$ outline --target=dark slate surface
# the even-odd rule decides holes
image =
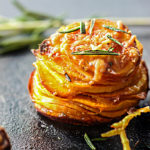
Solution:
[[[82,127],[69,125],[61,123],[54,122],[44,117],[36,112],[30,99],[27,89],[28,79],[31,72],[33,70],[32,63],[35,59],[29,50],[25,51],[12,53],[8,55],[0,56],[0,125],[5,127],[10,137],[13,150],[31,150],[29,149],[38,150],[89,150],[89,148],[86,144],[83,138],[83,135],[86,131],[91,138],[95,137],[99,137],[100,133],[102,133],[109,130],[110,124],[106,124],[94,127]],[[133,148],[135,144],[139,139],[139,143],[136,147],[136,150],[147,150],[150,145],[150,114],[145,114],[140,117],[133,119],[127,129],[127,134],[130,140],[132,148]],[[150,27],[131,27],[132,31],[136,34],[144,46],[144,58],[146,61],[149,68],[150,68]],[[121,150],[122,148],[119,137],[118,136],[107,139],[108,140],[97,143],[94,143],[98,150]],[[149,95],[145,103],[141,103],[141,106],[150,104],[148,100],[150,98]]]

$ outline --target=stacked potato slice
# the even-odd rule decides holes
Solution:
[[[79,27],[81,23],[77,22],[60,28],[58,32],[52,35],[41,44],[38,50],[33,51],[37,59],[34,65],[36,69],[32,73],[29,82],[29,91],[32,99],[35,104],[36,109],[48,117],[69,123],[86,125],[107,122],[124,114],[132,107],[136,106],[139,102],[139,101],[146,98],[148,87],[148,73],[144,61],[141,59],[143,48],[141,44],[137,39],[135,35],[132,35],[128,28],[119,21],[115,22],[98,18],[94,23],[93,31],[90,34],[91,20],[85,22],[86,34],[81,34],[80,29],[69,33],[58,33],[61,31],[65,31]],[[113,48],[113,52],[120,54],[118,55],[73,55],[73,52],[92,50],[105,50],[108,52],[110,48]],[[116,31],[103,27],[106,26],[113,27],[120,30]],[[108,38],[109,34],[114,39],[114,41]],[[122,44],[120,46],[115,40]]]

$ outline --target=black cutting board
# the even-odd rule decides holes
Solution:
[[[0,125],[4,127],[8,133],[10,137],[13,150],[23,150],[21,149],[30,150],[30,149],[37,150],[87,150],[90,148],[86,145],[83,136],[86,131],[91,138],[98,137],[101,135],[99,134],[109,130],[110,124],[104,124],[97,126],[89,127],[75,126],[62,123],[55,122],[50,120],[36,112],[32,103],[29,97],[28,91],[27,89],[28,79],[32,70],[33,70],[32,64],[35,59],[29,50],[17,52],[1,56],[0,57]],[[131,147],[133,148],[136,142],[139,141],[135,149],[138,150],[147,150],[150,145],[150,114],[144,114],[143,115],[132,120],[130,124],[127,129],[127,134],[130,141]],[[146,61],[148,67],[150,70],[150,27],[131,27],[132,31],[136,34],[144,46],[144,58]],[[116,137],[109,138],[108,140],[94,143],[98,150],[121,150],[122,148],[119,137],[115,136]],[[141,103],[141,107],[142,106],[150,104],[148,100],[150,97],[149,95],[145,103]]]

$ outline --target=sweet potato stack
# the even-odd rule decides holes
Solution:
[[[142,59],[143,48],[141,44],[137,39],[136,36],[131,33],[125,25],[120,21],[115,22],[103,19],[85,21],[85,33],[81,32],[81,22],[76,22],[66,26],[61,27],[55,34],[51,35],[48,39],[44,40],[37,50],[33,50],[33,52],[36,57],[36,62],[32,63],[37,68],[33,71],[29,80],[29,92],[37,110],[49,118],[69,123],[76,124],[88,125],[106,122],[123,115],[132,107],[138,105],[139,101],[146,98],[148,87],[148,74],[145,63]],[[101,55],[95,54],[96,50],[107,52]],[[94,54],[83,54],[88,50],[94,52]],[[109,53],[114,53],[118,55],[112,55]]]

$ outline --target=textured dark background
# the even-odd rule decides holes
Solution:
[[[29,76],[32,70],[33,70],[32,63],[35,59],[29,50],[24,50],[26,51],[17,52],[6,55],[0,56],[0,125],[5,127],[10,137],[13,150],[31,150],[29,149],[38,150],[88,150],[89,148],[82,137],[86,131],[91,138],[101,136],[99,134],[109,130],[110,124],[106,124],[94,127],[82,127],[69,125],[61,123],[53,122],[37,113],[34,108],[29,96],[27,89],[27,85]],[[86,0],[81,1],[79,0],[74,1],[72,0],[67,1],[67,0],[60,1],[58,0],[53,1],[47,0],[27,0],[25,1],[20,1],[30,8],[37,9],[45,12],[54,14],[59,15],[65,12],[68,14],[69,18],[79,18],[88,17],[94,14],[97,14],[101,16],[121,16],[119,17],[127,16],[146,17],[150,16],[150,11],[149,7],[150,1],[142,0],[125,0],[127,1],[115,0],[111,1],[105,0],[100,1],[96,0],[95,1],[91,0],[86,1]],[[130,140],[130,143],[133,149],[136,142],[139,140],[139,144],[137,145],[136,150],[148,150],[148,147],[150,147],[150,115],[145,113],[142,117],[138,117],[132,120],[127,130],[127,134]],[[144,59],[145,59],[149,69],[150,69],[150,27],[133,27],[129,27],[137,36],[144,46]],[[98,150],[118,150],[123,149],[118,136],[107,139],[109,140],[96,143],[94,143]],[[19,15],[18,11],[11,5],[9,0],[0,0],[0,15],[13,16]],[[143,103],[141,103],[141,106],[150,104],[149,100],[150,96],[148,96],[147,100]]]

